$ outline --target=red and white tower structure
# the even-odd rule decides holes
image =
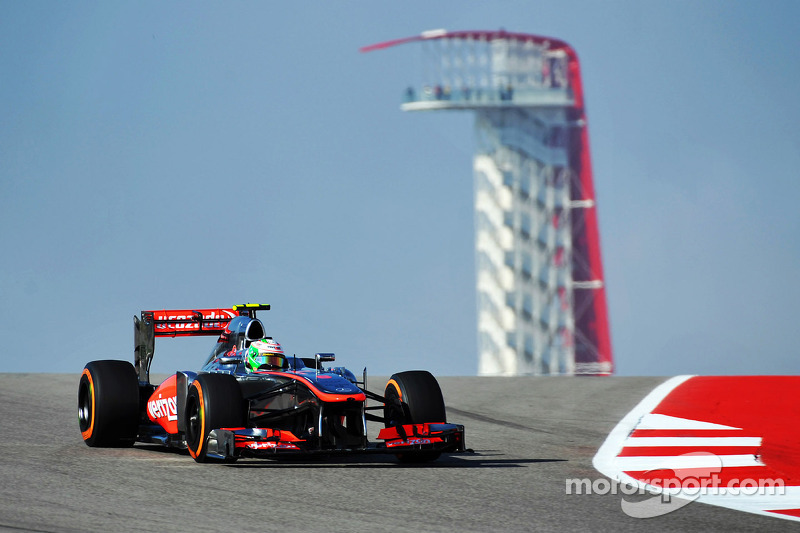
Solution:
[[[477,283],[479,375],[611,374],[613,365],[583,91],[577,54],[566,42],[551,38],[503,31],[455,31],[437,30],[361,48],[366,52],[414,42],[422,43],[424,66],[421,81],[407,88],[401,108],[406,111],[468,110],[476,114],[477,151],[474,158],[475,226]]]

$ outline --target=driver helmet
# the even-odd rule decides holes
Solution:
[[[245,360],[245,367],[248,372],[252,372],[260,369],[282,369],[288,367],[288,362],[279,343],[269,338],[264,339],[252,342],[246,353]]]

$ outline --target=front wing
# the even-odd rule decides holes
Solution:
[[[225,428],[213,430],[208,434],[207,455],[213,458],[225,460],[241,457],[273,457],[279,455],[299,455],[384,454],[398,454],[412,452],[465,452],[464,425],[441,423],[425,423],[391,427],[381,430],[377,438],[384,442],[370,443],[363,447],[321,449],[285,430],[279,430],[255,428]]]

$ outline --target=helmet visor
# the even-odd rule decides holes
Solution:
[[[255,368],[258,369],[266,365],[269,368],[284,368],[286,360],[284,356],[285,355],[272,353],[270,354],[260,354],[252,358],[255,360],[256,364]]]

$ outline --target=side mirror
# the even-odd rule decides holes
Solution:
[[[324,362],[330,362],[335,361],[335,353],[318,353],[314,355],[317,364],[317,368],[319,368],[319,363]]]
[[[320,371],[321,367],[320,363],[334,361],[335,359],[335,353],[315,353],[315,368],[316,372]]]

